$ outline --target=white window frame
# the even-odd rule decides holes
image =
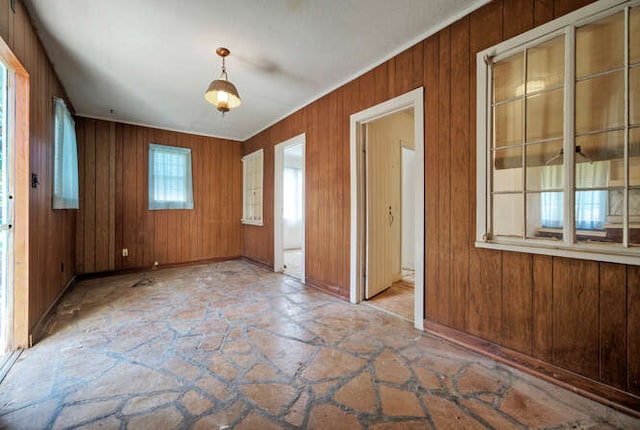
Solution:
[[[629,205],[626,192],[623,212],[624,237],[622,245],[586,243],[575,242],[574,217],[574,193],[575,189],[574,166],[575,149],[574,142],[575,29],[588,23],[640,4],[639,0],[600,0],[569,14],[478,53],[476,60],[477,70],[476,119],[477,123],[476,150],[476,199],[477,203],[476,222],[476,247],[618,263],[640,265],[640,246],[629,246],[628,239]],[[491,180],[490,153],[492,141],[491,92],[492,74],[491,63],[508,57],[525,49],[551,39],[560,35],[565,35],[564,138],[563,151],[565,155],[564,168],[564,228],[562,241],[491,236]],[[628,72],[625,87],[626,126],[628,127]],[[628,155],[628,131],[625,135],[625,159]],[[625,23],[625,36],[628,40],[628,23]],[[628,67],[628,50],[625,54],[625,67]],[[628,163],[625,163],[625,177],[628,177]]]
[[[61,209],[79,209],[79,194],[77,144],[75,129],[75,123],[63,99],[54,96],[53,100],[54,110],[54,159],[52,204],[52,208],[56,210]]]
[[[263,149],[261,149],[242,157],[243,169],[243,214],[241,222],[248,225],[263,226],[264,208],[264,153]],[[252,175],[252,169],[257,161],[260,173],[260,181],[259,186],[261,198],[260,207],[260,212],[259,216],[249,216],[250,212],[248,207],[250,203],[248,200],[248,177]]]
[[[191,148],[179,147],[149,143],[148,148],[148,210],[178,210],[182,209],[190,210],[194,209],[193,188],[193,178],[191,152]],[[186,165],[186,173],[184,186],[185,192],[184,200],[157,200],[155,194],[155,167],[154,156],[155,152],[162,152],[184,157]]]

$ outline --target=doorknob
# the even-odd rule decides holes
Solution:
[[[390,227],[392,225],[394,221],[394,217],[392,213],[392,208],[393,207],[389,206],[389,212],[388,217],[389,215],[389,223]]]

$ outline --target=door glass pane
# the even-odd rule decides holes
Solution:
[[[629,108],[630,110],[630,125],[640,125],[640,66],[629,69],[629,73],[630,97],[629,96],[630,104]],[[638,44],[640,45],[640,41]]]
[[[520,99],[494,107],[494,119],[495,139],[494,146],[499,147],[523,143],[523,100]]]
[[[523,205],[523,194],[499,194],[493,196],[493,208],[492,212],[493,222],[493,231],[495,235],[502,236],[512,236],[523,237],[523,224],[524,220]]]
[[[624,125],[624,73],[620,71],[577,82],[576,87],[575,115],[576,127],[576,132],[581,133],[593,131],[600,131]]]
[[[563,101],[563,88],[528,97],[526,100],[527,105],[526,122],[526,140],[527,142],[545,139],[556,138],[561,138],[563,133],[563,114],[564,110]]]
[[[576,31],[576,77],[579,78],[621,67],[624,65],[624,13],[619,13],[579,28]]]
[[[541,193],[527,193],[527,237],[532,238],[562,239],[563,218],[564,214],[564,204],[563,199],[565,195],[561,192],[545,192]]]
[[[562,85],[564,80],[564,37],[560,36],[528,50],[527,63],[527,85],[526,90],[527,94]]]
[[[514,98],[518,96],[522,96],[524,92],[524,54],[521,53],[495,63],[493,69],[494,91],[494,101],[496,103]]]
[[[630,42],[629,53],[629,60],[630,64],[640,63],[640,6],[636,6],[630,10],[630,20],[629,27],[630,31],[629,38]]]

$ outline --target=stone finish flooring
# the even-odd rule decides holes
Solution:
[[[640,428],[640,421],[418,331],[410,323],[366,306],[356,306],[304,286],[290,278],[240,260],[220,263],[81,281],[63,298],[50,325],[48,336],[33,348],[24,352],[0,387],[0,427],[22,429],[102,428],[107,429],[296,429],[511,429],[534,428],[557,429],[579,428],[584,429]]]
[[[370,306],[381,309],[403,318],[413,323],[414,318],[414,286],[402,280],[394,283],[386,290],[378,294],[366,302]]]

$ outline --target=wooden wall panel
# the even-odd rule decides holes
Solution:
[[[9,0],[1,0],[0,5],[0,35],[29,74],[29,149],[21,148],[16,152],[28,154],[29,171],[38,176],[39,186],[29,189],[28,285],[16,285],[21,297],[29,298],[25,308],[27,315],[24,330],[20,326],[21,336],[18,346],[27,346],[29,333],[37,341],[40,334],[42,318],[72,279],[75,273],[75,230],[77,210],[52,210],[53,136],[53,97],[67,98],[48,58],[32,26],[27,10],[20,0],[15,2],[15,14]],[[22,222],[16,218],[16,223]]]
[[[78,230],[84,231],[83,240],[79,241],[77,268],[79,273],[88,273],[137,268],[151,268],[155,262],[166,265],[219,258],[237,257],[242,254],[241,219],[242,191],[237,185],[242,182],[241,145],[237,142],[85,118],[76,118],[79,150],[85,155],[81,170],[85,179],[80,191],[84,204]],[[153,143],[192,148],[194,200],[194,210],[148,210],[148,143]],[[128,249],[128,257],[122,257],[122,248]]]
[[[306,269],[309,283],[346,298],[349,292],[349,115],[420,86],[425,88],[425,313],[426,319],[470,334],[628,392],[640,393],[640,293],[640,269],[633,267],[475,248],[476,81],[475,74],[477,52],[587,4],[589,0],[495,0],[409,49],[243,143],[244,154],[260,148],[271,154],[275,144],[303,132],[307,135]],[[244,254],[269,265],[273,263],[273,221],[265,216],[265,227],[243,226]],[[265,208],[272,203],[272,185],[265,183]],[[265,174],[272,176],[272,168],[265,156]]]

